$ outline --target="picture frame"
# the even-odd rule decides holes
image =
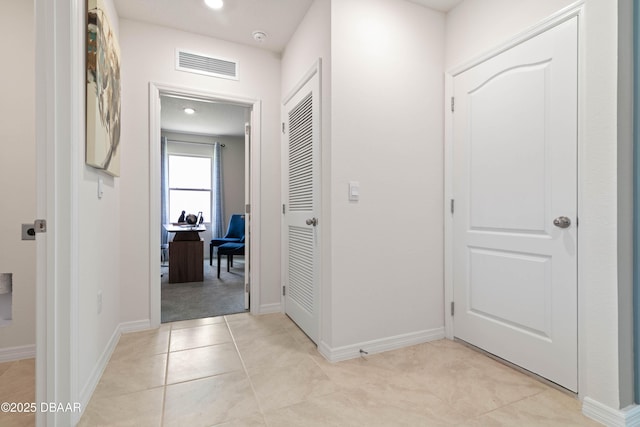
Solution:
[[[119,45],[106,9],[102,0],[87,0],[86,81],[86,152],[85,163],[118,178],[120,174],[121,96],[120,59]]]

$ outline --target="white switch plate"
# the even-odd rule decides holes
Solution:
[[[349,201],[359,201],[360,191],[360,185],[358,181],[350,181],[349,184]]]
[[[104,179],[100,178],[98,180],[98,188],[97,195],[100,200],[102,198],[104,193],[103,186],[104,185],[103,180]]]

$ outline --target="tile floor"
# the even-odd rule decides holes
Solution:
[[[580,404],[577,400],[457,343],[443,340],[334,364],[323,359],[305,335],[284,314],[254,316],[244,314],[166,324],[156,330],[126,334],[122,336],[80,422],[80,426],[392,426],[592,426],[599,425],[581,415]],[[33,372],[33,361],[22,361],[10,366],[0,365],[0,397],[7,379],[13,390],[23,385],[13,379],[19,372]],[[0,417],[0,425],[30,425],[28,420],[4,420]]]
[[[20,361],[0,363],[0,402],[9,402],[16,403],[35,402],[35,359],[25,359]],[[14,427],[31,426],[35,425],[35,413],[7,413],[0,411],[0,426],[7,427]]]

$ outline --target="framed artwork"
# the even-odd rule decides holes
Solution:
[[[103,170],[113,176],[120,176],[120,141],[121,119],[120,54],[119,45],[111,27],[109,17],[102,0],[87,0],[87,26],[86,93],[86,163],[91,166]]]

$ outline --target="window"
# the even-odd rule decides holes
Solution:
[[[169,193],[169,220],[176,223],[183,209],[187,213],[197,214],[201,210],[205,222],[211,222],[211,193],[212,173],[211,175],[212,163],[211,158],[207,157],[199,157],[179,155],[169,155],[168,169]]]

